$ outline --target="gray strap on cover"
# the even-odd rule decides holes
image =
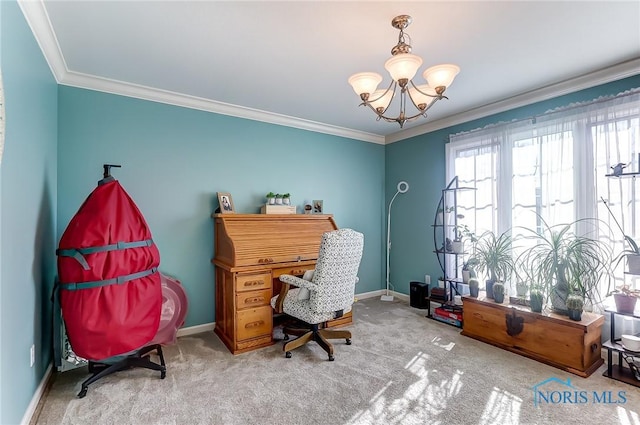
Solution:
[[[56,250],[57,256],[71,257],[75,258],[82,266],[84,270],[89,270],[90,267],[84,256],[85,255],[102,252],[122,250],[130,248],[149,247],[153,245],[153,239],[148,239],[146,240],[131,242],[116,242],[118,243],[103,246],[82,248],[60,249]]]
[[[123,284],[129,281],[136,279],[142,278],[157,272],[157,267],[153,267],[153,268],[143,271],[127,275],[119,276],[120,277],[105,280],[85,282],[79,283],[60,283],[60,289],[72,291],[76,290],[89,289],[104,286],[115,284]]]

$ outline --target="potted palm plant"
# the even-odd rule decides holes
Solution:
[[[486,284],[486,296],[493,299],[493,284],[496,282],[505,282],[511,275],[514,269],[514,264],[511,251],[512,245],[512,240],[509,233],[505,232],[497,236],[492,231],[487,231],[479,237],[473,249],[473,260],[477,265],[478,271],[485,273],[487,277]]]
[[[570,293],[578,294],[594,305],[601,302],[600,289],[600,282],[610,277],[611,252],[608,246],[597,240],[585,235],[577,235],[573,229],[579,225],[586,228],[598,221],[591,219],[580,219],[568,224],[549,226],[543,218],[538,216],[542,226],[541,231],[527,228],[520,228],[525,232],[522,238],[529,241],[529,248],[521,254],[522,261],[530,266],[532,275],[548,289],[548,295],[554,310],[562,314],[567,314],[566,299]]]

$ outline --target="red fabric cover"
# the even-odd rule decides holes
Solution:
[[[77,355],[89,360],[102,360],[117,355],[123,354],[142,347],[152,340],[158,330],[162,308],[162,292],[160,274],[156,272],[150,275],[121,284],[115,284],[80,290],[66,290],[61,287],[60,298],[62,312],[69,340],[73,350]],[[69,224],[60,240],[59,249],[84,248],[102,246],[120,242],[131,242],[150,239],[152,235],[142,214],[133,201],[116,180],[99,186],[89,195]],[[147,270],[159,266],[160,258],[157,247],[154,243],[151,247],[132,248],[84,255],[91,269],[86,271],[77,260],[71,257],[58,256],[58,268],[60,283],[78,283],[103,280]]]

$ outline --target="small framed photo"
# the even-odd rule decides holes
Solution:
[[[231,195],[230,193],[222,192],[217,192],[218,199],[220,208],[220,213],[235,213],[235,211]]]
[[[316,214],[323,214],[323,201],[321,200],[313,200],[312,202],[313,212],[311,213]]]

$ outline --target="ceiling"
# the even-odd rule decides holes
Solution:
[[[587,87],[640,73],[640,1],[530,1],[424,1],[420,2],[376,1],[54,1],[24,0],[19,3],[59,83],[266,121],[379,143],[386,143]],[[346,79],[355,72],[372,71],[383,75],[381,88],[391,81],[383,66],[398,38],[398,31],[391,26],[392,17],[402,14],[412,15],[413,23],[406,29],[415,53],[424,61],[415,79],[422,83],[422,70],[440,63],[456,63],[462,70],[446,93],[449,99],[437,102],[428,112],[429,117],[405,124],[404,130],[398,124],[378,121],[370,110],[362,106]]]

